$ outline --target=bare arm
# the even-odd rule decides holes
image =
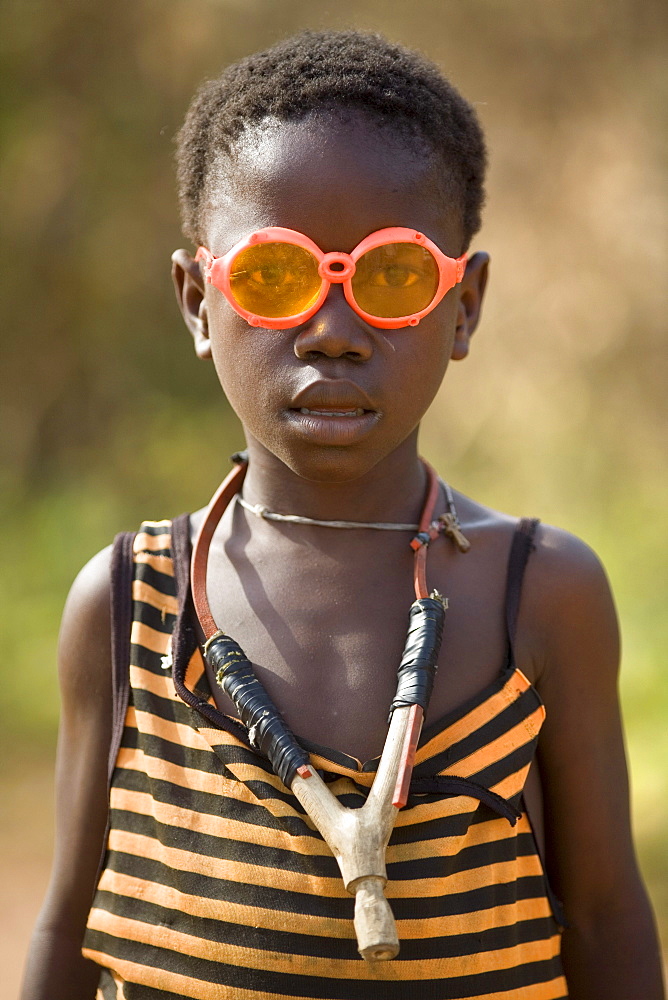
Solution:
[[[544,792],[548,875],[564,906],[568,926],[563,935],[563,960],[571,1000],[660,1000],[664,997],[658,942],[651,910],[637,866],[630,827],[628,781],[617,689],[619,642],[616,614],[605,574],[597,558],[585,545],[566,533],[543,527],[530,571],[519,627],[528,640],[524,654],[532,656],[547,714],[539,745],[539,763]]]
[[[59,671],[62,702],[56,773],[56,838],[50,886],[32,938],[20,1000],[91,1000],[95,995],[100,969],[82,957],[80,950],[103,843],[107,812],[106,775],[111,729],[110,568],[110,549],[105,550],[92,559],[76,578],[65,606],[59,642]]]

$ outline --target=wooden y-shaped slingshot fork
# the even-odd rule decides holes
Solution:
[[[206,594],[206,565],[212,536],[225,508],[241,487],[247,467],[244,462],[230,473],[212,500],[194,546],[191,573],[194,605],[205,636],[204,655],[222,689],[232,698],[248,731],[250,743],[268,757],[276,773],[300,802],[336,858],[346,890],[355,896],[354,922],[360,955],[368,961],[388,960],[398,955],[399,943],[392,912],[383,891],[387,880],[385,852],[399,809],[406,804],[416,748],[434,680],[447,602],[435,591],[428,596],[425,573],[427,546],[442,528],[431,522],[438,493],[438,480],[434,471],[425,463],[429,479],[427,498],[415,538],[410,542],[415,551],[414,577],[416,598],[410,609],[408,636],[398,672],[398,687],[390,709],[389,729],[373,784],[363,808],[350,810],[341,804],[310,764],[307,752],[300,746],[256,676],[251,664],[237,643],[218,628],[212,616]]]

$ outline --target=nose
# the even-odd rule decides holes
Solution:
[[[340,285],[331,285],[326,300],[317,313],[300,328],[294,343],[294,353],[301,361],[320,355],[330,358],[339,358],[344,357],[354,361],[368,361],[373,353],[373,339],[369,328],[347,303]]]

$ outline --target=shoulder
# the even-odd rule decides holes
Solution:
[[[529,562],[527,574],[526,602],[531,608],[536,619],[548,627],[555,623],[555,613],[561,623],[575,624],[603,612],[615,614],[607,575],[600,559],[590,546],[576,536],[566,531],[549,525],[538,524],[534,541],[534,551]]]
[[[110,623],[111,567],[113,546],[109,545],[96,554],[85,564],[76,577],[69,591],[64,610],[62,632],[83,632],[84,627],[96,629]]]
[[[583,570],[601,568],[601,564],[593,550],[582,540],[567,531],[544,523],[538,517],[533,542],[534,553],[531,560],[534,565],[538,564],[544,573],[558,576],[575,568]],[[457,513],[467,533],[488,543],[492,540],[508,543],[519,526],[521,519],[482,504],[455,490],[454,496]]]
[[[522,586],[516,645],[518,664],[532,679],[539,679],[559,662],[560,673],[567,669],[564,664],[581,664],[583,656],[591,663],[604,662],[608,671],[616,671],[619,652],[619,640],[616,613],[607,575],[598,556],[586,542],[563,529],[539,522],[536,528]],[[520,520],[457,495],[457,508],[466,532],[475,548],[479,542],[498,573],[505,571],[514,533]]]
[[[576,607],[582,599],[603,594],[610,595],[605,571],[599,558],[589,545],[568,531],[543,523],[539,519],[533,537],[530,557],[527,564],[525,585],[522,597],[523,604],[532,601],[534,614],[543,611],[547,614],[551,605],[557,600],[562,607],[566,604]],[[507,561],[513,536],[520,524],[520,519],[482,505],[460,494],[456,494],[456,507],[466,533],[474,544],[479,541],[486,550],[492,551],[498,560]]]
[[[553,685],[569,681],[579,686],[587,681],[601,684],[612,689],[616,684],[619,665],[619,631],[616,610],[607,575],[599,557],[584,541],[568,532],[549,525],[539,524],[535,536],[534,549],[528,563],[522,595],[518,634],[518,640],[524,655],[530,657],[534,675],[545,692]]]
[[[534,555],[532,556],[534,583],[541,583],[543,587],[556,589],[563,598],[571,591],[581,592],[592,587],[607,586],[607,578],[600,559],[591,547],[581,539],[567,531],[547,524],[538,523],[534,539]]]
[[[584,541],[567,531],[547,524],[538,523],[523,580],[514,647],[514,662],[534,684],[540,695],[547,713],[541,736],[541,757],[559,769],[577,747],[579,754],[594,758],[596,746],[607,746],[620,762],[620,734],[618,691],[620,652],[619,628],[615,606],[606,573],[598,556]],[[501,514],[496,529],[500,536],[508,532],[507,519]],[[507,552],[512,534],[518,524],[516,520],[511,522]]]
[[[60,681],[65,702],[70,689],[80,695],[82,690],[102,696],[110,687],[111,639],[111,574],[112,546],[108,545],[85,564],[73,582],[65,604],[59,638],[58,656]]]

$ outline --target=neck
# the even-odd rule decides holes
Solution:
[[[405,442],[370,469],[344,480],[333,456],[330,469],[318,468],[319,479],[311,478],[315,474],[309,469],[295,471],[249,436],[248,441],[249,467],[243,489],[244,499],[253,504],[260,504],[273,511],[324,520],[343,520],[412,522],[417,520],[424,501],[426,482],[425,470],[419,460],[415,439]]]

